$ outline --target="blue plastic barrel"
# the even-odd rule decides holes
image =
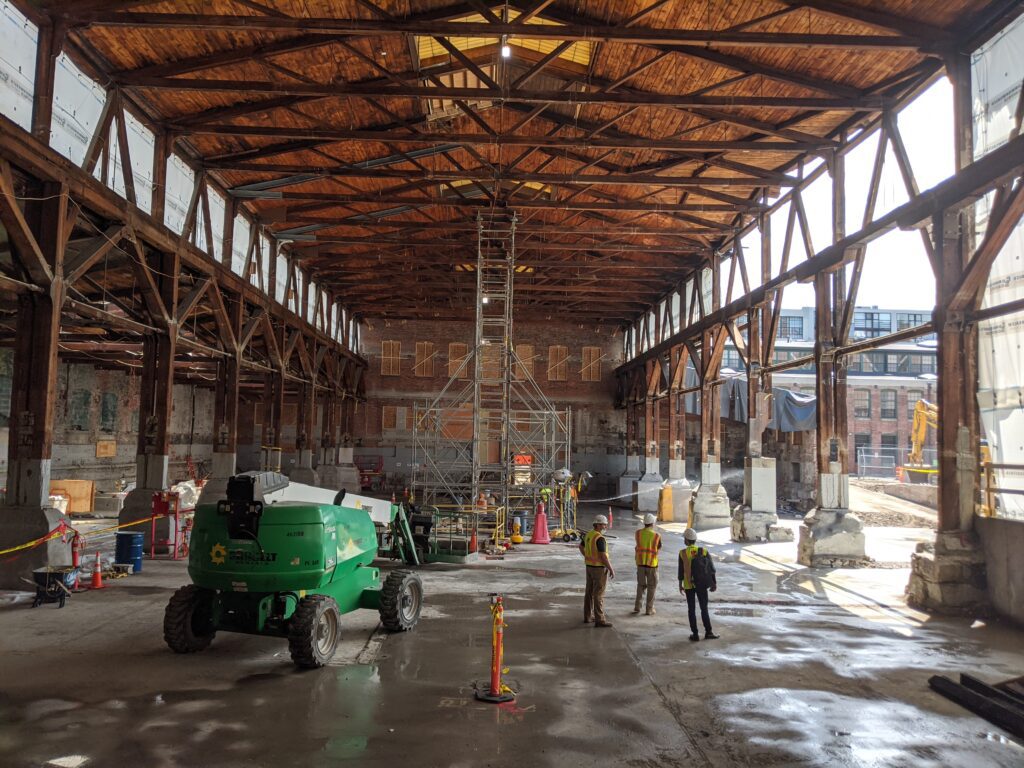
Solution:
[[[138,532],[119,532],[116,534],[115,557],[115,563],[131,563],[133,567],[133,572],[138,573],[142,571],[144,543],[144,533]]]

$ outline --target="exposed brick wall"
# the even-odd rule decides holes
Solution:
[[[625,413],[613,408],[615,388],[614,369],[622,363],[622,332],[613,325],[523,321],[515,323],[515,344],[533,346],[533,376],[545,396],[559,409],[572,408],[574,470],[589,470],[598,476],[592,488],[600,493],[623,468]],[[461,343],[472,349],[474,337],[473,322],[425,321],[368,321],[364,327],[362,352],[370,364],[366,376],[367,404],[358,406],[352,431],[357,440],[357,453],[380,453],[385,459],[385,470],[394,474],[399,485],[409,473],[409,453],[413,446],[412,417],[414,403],[432,400],[449,380],[449,343]],[[430,342],[435,346],[431,376],[415,375],[417,343]],[[548,375],[550,346],[566,347],[565,381],[557,381]],[[599,347],[600,376],[594,381],[585,380],[584,367],[584,347]],[[394,370],[394,362],[382,360],[382,342],[396,342],[400,344],[399,375],[382,375],[382,362],[386,370]],[[384,407],[395,408],[395,426],[384,429]]]

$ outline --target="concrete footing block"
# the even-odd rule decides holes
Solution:
[[[970,615],[987,614],[990,610],[987,588],[985,557],[981,544],[973,532],[943,532],[937,534],[935,543],[920,543],[911,558],[911,575],[906,591],[908,604],[920,609],[951,615]]]
[[[664,484],[663,478],[657,473],[647,473],[637,481],[634,486],[636,490],[636,498],[635,511],[642,513],[657,513],[660,492]]]
[[[754,511],[749,506],[739,505],[732,511],[731,522],[731,540],[738,542],[790,542],[794,540],[794,535],[792,529],[778,524],[778,515],[774,512]]]
[[[693,488],[689,481],[684,478],[670,479],[665,485],[672,490],[672,510],[673,520],[677,522],[686,521],[688,518],[690,501],[693,494]]]
[[[731,512],[729,499],[724,487],[720,484],[702,483],[693,495],[693,514],[691,526],[698,531],[731,526]]]
[[[619,498],[615,501],[617,506],[628,507],[635,507],[635,496],[633,495],[636,491],[635,484],[641,479],[640,462],[640,457],[637,455],[627,455],[626,460],[627,466],[626,471],[618,478],[618,494]]]
[[[32,579],[31,573],[34,569],[52,565],[70,565],[72,561],[70,538],[58,537],[43,544],[0,558],[0,589],[29,591],[33,588],[24,582],[22,578]],[[43,537],[58,527],[62,521],[68,522],[66,517],[53,507],[3,507],[0,511],[0,550],[18,546]]]
[[[865,566],[869,561],[865,551],[865,540],[862,521],[847,509],[818,507],[807,514],[799,530],[798,563],[809,567],[842,568]]]

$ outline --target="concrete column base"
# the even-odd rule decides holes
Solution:
[[[226,497],[227,486],[228,480],[237,472],[236,452],[226,452],[216,451],[212,454],[211,469],[211,474],[204,485],[200,495],[200,501],[196,503],[215,503],[215,501]]]
[[[127,494],[118,517],[118,524],[123,525],[140,521],[138,525],[125,528],[124,532],[140,532],[144,534],[144,548],[149,552],[151,540],[151,526],[152,498],[153,494],[169,488],[168,473],[169,456],[165,455],[139,454],[137,460],[136,487]],[[156,520],[155,532],[158,540],[166,540],[173,539],[173,519],[164,517]],[[167,548],[159,548],[155,550],[159,553],[167,552]]]
[[[693,494],[693,515],[690,525],[698,531],[731,526],[731,513],[729,499],[724,487],[720,484],[714,484],[702,483]]]
[[[847,509],[818,507],[807,514],[799,530],[798,563],[806,566],[831,568],[864,566],[869,560],[865,553],[865,539],[862,521]]]
[[[641,513],[657,513],[660,492],[665,482],[658,472],[644,474],[634,485],[636,492],[634,510]]]
[[[616,500],[616,505],[618,506],[635,508],[635,483],[641,478],[640,467],[640,457],[637,455],[627,455],[627,467],[625,472],[619,477],[618,484],[618,493],[619,499]]]
[[[304,449],[299,451],[297,464],[288,474],[290,482],[292,482],[315,486],[320,486],[320,481],[317,472],[312,467],[312,450]]]
[[[720,463],[716,461],[709,461],[700,464],[701,482],[692,497],[693,513],[690,525],[696,530],[704,530],[729,526],[731,522],[731,509],[729,499],[724,487],[721,483],[721,474]]]
[[[690,500],[693,494],[693,486],[685,477],[673,479],[671,478],[664,484],[672,490],[672,508],[673,520],[677,522],[687,521],[688,517]]]
[[[731,539],[740,542],[761,541],[786,542],[795,540],[791,528],[778,525],[776,483],[776,462],[774,458],[758,457],[750,457],[745,460],[744,483],[744,503],[733,510],[731,520]]]
[[[50,565],[72,565],[70,538],[66,543],[61,536],[41,545],[0,558],[0,589],[31,591],[32,587],[20,579],[25,578],[32,581],[32,570]],[[53,507],[0,507],[0,550],[24,544],[44,536],[58,527],[61,521],[68,519]]]
[[[985,556],[980,542],[973,532],[939,532],[934,544],[920,543],[911,559],[912,572],[906,591],[908,604],[919,609],[954,615],[972,615],[989,612],[989,601],[987,595]]]

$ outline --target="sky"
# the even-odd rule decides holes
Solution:
[[[895,231],[873,242],[868,248],[857,301],[857,306],[931,310],[934,306],[935,282],[919,231]],[[898,124],[919,188],[924,191],[954,174],[952,86],[944,76],[903,110],[898,116]],[[852,233],[861,228],[864,206],[878,142],[874,136],[846,156],[847,190],[847,232]],[[826,175],[804,194],[804,203],[811,226],[813,243],[816,251],[828,244],[831,216],[831,181]],[[875,214],[875,218],[907,202],[908,196],[890,144],[887,151]],[[783,304],[787,309],[814,305],[813,286],[796,284],[785,288]],[[781,238],[785,223],[784,217],[773,230],[773,241]]]

